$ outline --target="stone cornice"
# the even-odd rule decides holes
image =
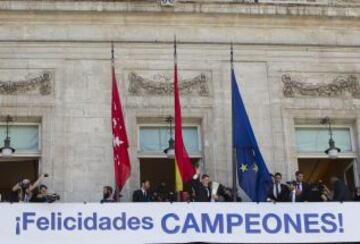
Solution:
[[[154,0],[110,1],[99,1],[83,0],[79,1],[41,0],[14,0],[8,1],[4,0],[0,0],[0,11],[34,11],[45,12],[49,11],[64,12],[147,12],[158,13],[165,12],[197,14],[234,14],[249,15],[280,16],[312,16],[323,17],[360,18],[360,4],[352,0],[316,0],[312,3],[302,0],[259,0],[260,3],[252,3],[254,0],[249,0],[242,2],[235,2],[227,0],[220,1],[218,0],[177,0],[173,6],[169,7],[162,6],[159,1]]]

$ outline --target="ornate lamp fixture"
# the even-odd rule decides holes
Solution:
[[[171,159],[175,158],[175,151],[174,142],[175,142],[173,138],[172,123],[173,118],[170,116],[166,118],[166,122],[170,123],[169,124],[170,138],[168,142],[169,144],[168,148],[167,148],[163,151],[167,156],[167,158]]]
[[[15,151],[15,149],[11,147],[11,140],[9,136],[9,123],[10,121],[11,123],[12,119],[8,114],[6,121],[6,137],[4,141],[4,147],[0,148],[0,153],[1,153],[3,157],[11,157]]]
[[[325,150],[325,152],[329,157],[329,158],[333,159],[337,159],[341,150],[341,149],[336,147],[335,145],[335,141],[333,139],[333,135],[331,125],[331,121],[329,117],[325,117],[325,118],[321,120],[321,124],[328,124],[328,128],[330,137],[329,142],[329,148]]]

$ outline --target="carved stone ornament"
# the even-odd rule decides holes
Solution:
[[[322,83],[316,84],[305,83],[300,81],[288,74],[284,74],[282,77],[282,81],[284,85],[283,89],[283,93],[285,97],[307,96],[322,97],[336,97],[349,95],[356,99],[360,99],[360,83],[358,79],[355,75],[340,75],[334,78],[332,82],[327,84]]]
[[[15,95],[28,93],[33,91],[37,89],[39,89],[39,93],[42,95],[47,95],[51,94],[51,76],[50,72],[43,72],[43,73],[36,77],[27,80],[15,81],[1,81],[0,79],[0,95]]]
[[[173,7],[175,3],[175,0],[160,0],[161,7],[162,6]]]
[[[129,81],[129,86],[128,91],[130,95],[135,96],[144,96],[142,95],[159,96],[167,95],[169,96],[173,95],[173,86],[172,77],[161,74],[154,76],[154,80],[148,79],[141,76],[134,72],[131,72],[128,77]],[[210,95],[207,76],[203,72],[201,74],[191,79],[181,80],[179,83],[179,88],[180,94],[185,95],[197,95],[206,97]]]

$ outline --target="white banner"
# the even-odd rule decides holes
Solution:
[[[6,244],[41,243],[62,244],[145,243],[175,243],[198,242],[227,243],[276,243],[355,242],[360,241],[360,203],[279,203],[275,204],[269,203],[166,203],[142,203],[74,204],[70,203],[58,204],[0,204],[0,242]]]

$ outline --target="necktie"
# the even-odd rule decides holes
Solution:
[[[302,185],[301,181],[298,185],[298,188],[301,192],[302,190]]]
[[[144,199],[146,202],[148,200],[146,191],[143,191]]]
[[[278,198],[279,194],[279,186],[277,183],[275,187],[276,187],[276,198]]]

